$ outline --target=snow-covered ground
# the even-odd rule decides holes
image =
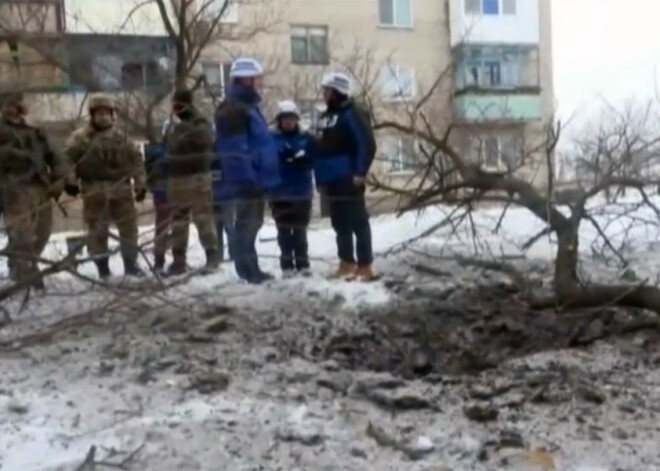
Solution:
[[[412,285],[419,281],[405,261],[414,252],[430,266],[451,271],[454,279],[437,283],[462,284],[476,281],[474,272],[457,266],[448,259],[456,254],[550,263],[554,252],[553,239],[544,236],[521,257],[521,246],[544,225],[522,209],[490,208],[474,211],[472,224],[479,230],[477,239],[468,221],[455,230],[450,223],[416,241],[447,217],[453,208],[439,208],[400,217],[384,216],[372,219],[376,268],[387,276],[372,284],[330,281],[324,276],[336,266],[334,236],[326,221],[313,224],[309,236],[314,275],[310,278],[278,279],[259,287],[240,285],[230,264],[212,276],[196,277],[165,292],[144,288],[107,290],[63,272],[47,279],[48,294],[30,300],[19,313],[22,297],[5,304],[16,322],[0,331],[0,341],[30,332],[75,314],[108,306],[122,316],[135,315],[135,324],[105,320],[93,329],[78,329],[51,345],[0,354],[0,469],[11,471],[77,470],[92,445],[98,446],[95,460],[122,461],[118,450],[129,451],[144,445],[129,469],[150,470],[367,470],[491,470],[476,458],[488,435],[489,427],[466,420],[462,412],[461,391],[450,385],[413,382],[405,385],[433,399],[433,410],[388,414],[350,393],[340,394],[319,386],[328,377],[348,376],[352,384],[374,381],[373,373],[344,371],[329,363],[317,364],[290,352],[288,345],[273,344],[270,332],[297,325],[290,336],[297,337],[320,325],[359,330],[359,309],[396,306],[399,297],[388,286],[393,277]],[[613,471],[617,469],[660,469],[660,459],[654,449],[660,434],[650,433],[637,442],[591,441],[560,421],[526,419],[519,425],[529,446],[562,445],[555,454],[563,471]],[[651,210],[641,209],[633,216],[601,214],[598,220],[632,264],[638,278],[656,281],[658,272],[658,218]],[[160,325],[200,316],[218,304],[233,311],[218,316],[230,325],[214,342],[179,338],[189,330],[175,326],[173,334],[160,331]],[[364,432],[370,421],[423,446],[430,440],[434,449],[419,460],[411,460],[399,451],[380,446]],[[621,268],[592,258],[598,231],[585,222],[581,236],[586,276],[614,279]],[[279,275],[274,226],[267,224],[260,233],[259,251],[264,269]],[[614,348],[583,353],[584,370],[625,363]],[[226,373],[229,383],[208,395],[199,393],[193,383],[199,375],[214,375],[219,382]],[[65,254],[65,235],[57,235],[47,249],[46,258]],[[189,265],[201,267],[204,258],[192,230]],[[505,469],[544,469],[515,461]],[[95,277],[94,267],[88,264],[79,267],[80,274]],[[604,419],[606,428],[618,422],[614,410]],[[121,274],[121,261],[114,256],[111,268]],[[639,447],[636,455],[630,453],[630,446]],[[632,428],[636,421],[620,422]],[[576,361],[569,351],[566,362]]]

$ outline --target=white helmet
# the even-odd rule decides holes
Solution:
[[[291,100],[286,100],[278,102],[277,108],[276,119],[283,115],[287,114],[297,116],[295,117],[300,118],[299,110],[295,102]]]
[[[325,73],[322,79],[321,86],[326,88],[330,88],[335,90],[340,93],[347,96],[351,96],[351,80],[349,76],[343,73],[336,72]]]
[[[235,60],[232,64],[230,70],[230,78],[248,78],[257,77],[263,75],[263,68],[257,60],[247,57],[243,57]]]

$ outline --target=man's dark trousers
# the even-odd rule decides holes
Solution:
[[[351,179],[332,182],[324,186],[330,210],[331,223],[336,235],[338,254],[339,259],[348,263],[356,263],[360,266],[367,266],[372,264],[373,260],[372,242],[369,218],[366,206],[365,193],[365,187],[356,187]]]
[[[280,263],[281,269],[285,271],[292,270],[307,270],[310,266],[308,254],[307,228],[309,224],[311,216],[312,201],[309,199],[303,199],[299,200],[275,200],[271,202],[271,210],[276,223],[278,234],[278,244],[281,252]]]
[[[259,267],[256,245],[257,234],[264,223],[265,201],[263,192],[254,190],[243,194],[231,202],[230,206],[235,222],[233,235],[230,239],[230,250],[234,259],[236,270],[239,277],[250,282],[258,282],[263,281],[264,274]]]

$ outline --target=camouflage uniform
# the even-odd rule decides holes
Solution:
[[[217,236],[214,219],[212,199],[210,165],[213,152],[213,136],[211,123],[192,108],[192,116],[179,122],[173,127],[166,140],[168,168],[167,200],[172,209],[172,250],[174,262],[170,270],[175,273],[184,272],[186,265],[186,251],[188,243],[188,228],[191,217],[197,229],[202,247],[205,249],[207,257],[207,268],[216,268],[220,261]]]
[[[16,277],[20,280],[32,279],[32,286],[42,287],[43,283],[38,276],[38,261],[49,239],[52,228],[52,198],[58,199],[61,194],[67,173],[67,168],[64,162],[51,148],[42,130],[30,126],[23,122],[13,122],[3,118],[0,122],[0,184],[4,208],[4,217],[9,237],[7,250],[11,256],[11,264]],[[4,104],[9,105],[22,106],[22,95],[14,95],[5,98]]]
[[[100,131],[90,124],[75,131],[67,141],[66,154],[75,170],[75,177],[80,181],[83,201],[83,217],[88,229],[88,253],[96,259],[100,275],[104,277],[109,275],[108,262],[109,251],[108,247],[109,227],[111,222],[115,224],[119,232],[120,248],[126,274],[137,275],[141,274],[137,267],[138,239],[137,213],[134,201],[133,189],[138,200],[142,200],[146,192],[146,177],[140,152],[125,135],[113,126]],[[110,99],[103,96],[97,96],[90,99],[90,114],[98,107],[114,108]]]

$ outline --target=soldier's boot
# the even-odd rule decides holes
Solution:
[[[144,276],[144,272],[138,266],[136,261],[130,258],[124,257],[123,260],[124,267],[124,271],[125,275],[139,278]]]
[[[215,249],[211,249],[206,251],[206,263],[204,271],[208,273],[216,271],[219,267],[221,262],[221,256],[219,251]]]
[[[354,277],[356,271],[358,267],[355,263],[347,262],[340,259],[339,265],[337,269],[330,277],[332,279],[345,279]]]
[[[165,259],[164,255],[156,255],[154,261],[154,271],[159,273],[163,273],[165,264]]]
[[[378,275],[374,272],[371,265],[362,265],[357,267],[354,274],[358,281],[369,282],[378,279]]]
[[[180,275],[185,273],[187,268],[186,263],[186,259],[185,254],[175,253],[173,255],[173,262],[168,268],[167,272],[167,276],[173,276]]]
[[[96,259],[95,262],[97,269],[99,278],[103,280],[108,279],[112,275],[111,271],[109,267],[109,262],[108,258]]]

